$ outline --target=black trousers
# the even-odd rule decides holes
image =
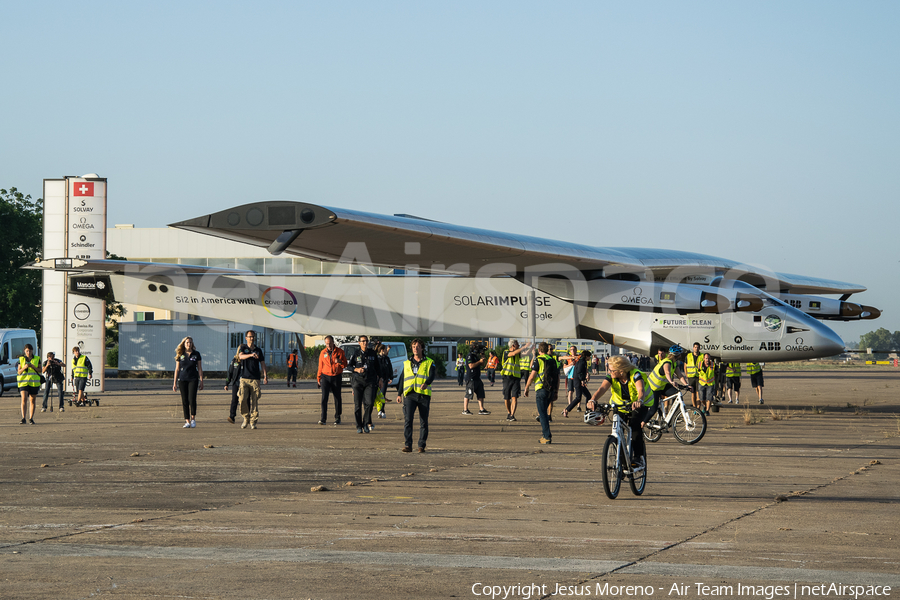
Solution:
[[[232,386],[232,396],[229,414],[232,419],[236,418],[239,401],[239,397],[240,379],[237,379]]]
[[[428,436],[428,420],[431,396],[411,392],[411,393],[404,397],[403,405],[404,417],[404,426],[405,446],[412,449],[412,440],[413,422],[416,409],[419,413],[419,433],[418,448],[425,448]]]
[[[287,371],[287,383],[289,387],[292,382],[296,384],[297,377],[298,373],[298,367],[289,367]]]
[[[329,393],[334,396],[334,407],[335,420],[339,422],[342,412],[342,404],[341,391],[342,383],[340,375],[331,376],[327,375],[322,375],[320,379],[321,393],[321,406],[320,421],[327,422]]]
[[[188,420],[197,414],[197,395],[199,384],[199,380],[179,380],[179,388],[181,393],[184,419]]]
[[[352,387],[354,399],[354,412],[357,428],[363,428],[367,425],[371,424],[371,416],[377,389],[377,381],[373,381],[366,383],[359,383],[353,382]]]
[[[581,401],[582,397],[585,397],[586,401],[590,399],[591,395],[586,386],[584,386],[582,381],[574,380],[574,388],[572,400],[566,408],[566,412],[571,412]]]
[[[632,432],[632,457],[636,458],[644,455],[645,451],[645,443],[641,426],[641,422],[647,422],[657,413],[658,403],[652,407],[642,406],[631,414],[628,422]]]

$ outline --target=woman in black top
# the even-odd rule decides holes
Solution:
[[[195,420],[197,409],[197,391],[203,389],[203,376],[200,353],[196,350],[191,337],[185,337],[176,349],[176,366],[173,384],[173,392],[179,387],[182,397],[183,413],[185,420],[184,428],[194,428],[196,424]]]

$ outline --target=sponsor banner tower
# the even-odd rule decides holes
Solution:
[[[76,346],[89,358],[93,366],[93,375],[88,381],[88,391],[104,391],[105,343],[105,303],[101,298],[106,294],[103,289],[82,290],[96,293],[97,299],[68,293],[77,285],[104,286],[102,279],[90,284],[70,277],[64,272],[43,271],[42,352],[52,351],[67,364],[67,379],[71,376],[72,348]],[[91,174],[80,177],[44,180],[44,258],[106,259],[106,179]]]

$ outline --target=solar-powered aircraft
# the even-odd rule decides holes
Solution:
[[[69,279],[90,278],[107,280],[117,301],[297,332],[340,335],[500,337],[533,339],[574,338],[598,340],[647,355],[676,343],[688,348],[695,342],[714,357],[731,362],[784,361],[831,356],[844,350],[843,342],[822,320],[877,319],[880,310],[847,301],[852,294],[866,291],[862,285],[773,272],[726,259],[690,252],[633,248],[602,248],[443,223],[407,215],[388,216],[287,201],[270,201],[247,204],[170,225],[177,228],[267,248],[272,255],[287,255],[359,265],[360,274],[265,274],[209,267],[105,260],[52,259],[35,262],[32,267],[83,272]],[[391,275],[365,274],[374,267],[394,268]]]

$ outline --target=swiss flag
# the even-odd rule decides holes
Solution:
[[[74,196],[94,196],[94,182],[74,182]]]

